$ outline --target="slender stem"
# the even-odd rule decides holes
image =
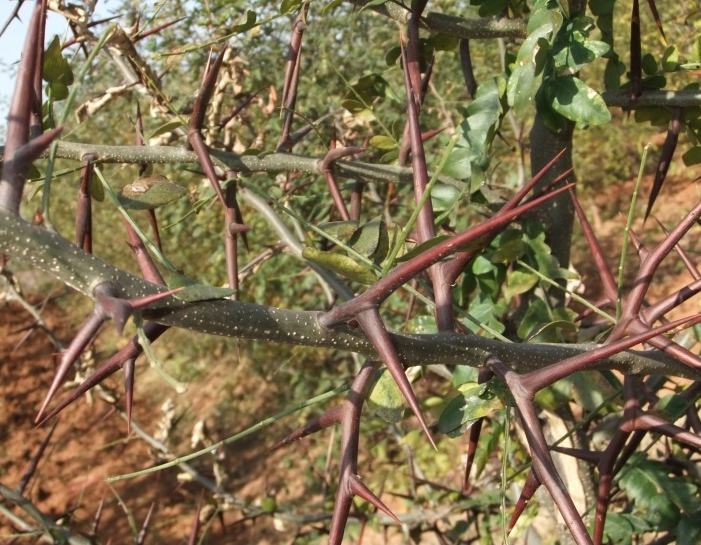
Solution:
[[[625,265],[627,258],[627,253],[630,236],[630,231],[634,216],[638,192],[640,187],[644,171],[648,151],[650,144],[647,144],[643,150],[638,176],[631,200],[631,203],[623,235],[623,243],[618,271],[618,296],[616,302],[616,319],[620,320],[622,312],[622,302],[623,286],[625,270]]]
[[[270,425],[288,415],[331,398],[348,390],[351,386],[347,384],[300,403],[296,404],[273,416],[261,421],[241,432],[208,447],[185,456],[179,457],[169,462],[150,468],[132,473],[106,478],[109,483],[128,479],[162,470],[199,457],[216,450],[223,446],[231,444],[252,434]]]

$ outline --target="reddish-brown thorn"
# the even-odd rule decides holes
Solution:
[[[559,511],[562,515],[569,530],[577,545],[592,545],[592,541],[568,491],[559,474],[550,454],[533,402],[533,390],[524,386],[523,379],[494,356],[490,356],[485,362],[508,386],[514,398],[524,425],[524,429],[531,454],[534,471],[540,482],[546,487]]]
[[[205,71],[202,84],[189,122],[188,135],[188,143],[197,156],[206,175],[223,206],[226,207],[225,197],[223,193],[213,164],[203,140],[200,132],[202,128],[207,107],[214,91],[216,84],[216,80],[224,58],[227,47],[226,44],[209,69]]]
[[[471,469],[475,456],[484,419],[480,418],[474,423],[470,429],[466,464],[462,486],[462,490],[463,494],[467,494],[469,489],[469,482]],[[494,376],[492,370],[487,368],[483,367],[479,369],[478,376],[478,383],[483,384],[488,381]]]
[[[188,545],[196,545],[197,541],[197,537],[199,532],[200,526],[200,518],[203,502],[204,494],[204,490],[200,494],[193,522],[188,539]]]
[[[638,344],[645,342],[652,342],[653,338],[676,328],[688,328],[701,321],[701,315],[697,315],[680,319],[642,332],[567,359],[557,363],[526,374],[520,377],[520,385],[524,390],[533,394],[543,388],[575,372],[583,370],[597,362],[603,359],[624,351]]]
[[[135,359],[144,351],[139,343],[138,336],[134,336],[127,344],[98,368],[95,372],[76,388],[71,392],[51,411],[40,421],[35,425],[40,426],[58,414],[66,407],[93,387],[98,384],[121,368],[123,364],[126,360],[131,358]],[[149,341],[153,342],[165,332],[170,327],[152,322],[148,322],[144,327],[144,332]]]
[[[198,132],[202,130],[207,108],[214,92],[218,75],[225,56],[228,46],[226,43],[215,59],[210,66],[211,56],[208,60],[208,66],[204,74],[197,98],[193,107],[193,112],[189,121],[189,130]]]
[[[469,99],[474,99],[477,88],[477,83],[474,75],[468,39],[461,39],[459,43],[459,54],[462,71]]]
[[[350,485],[350,492],[354,495],[360,497],[386,514],[399,524],[401,527],[402,523],[397,517],[373,492],[369,490],[367,486],[363,483],[357,475],[354,475],[350,477],[349,487]]]
[[[356,313],[370,307],[377,307],[395,291],[435,263],[459,251],[468,251],[467,246],[477,249],[482,248],[496,232],[512,222],[516,218],[562,192],[568,190],[569,185],[503,213],[499,214],[459,234],[436,245],[412,259],[397,266],[386,276],[380,280],[361,295],[327,312],[319,318],[319,322],[322,327],[329,328],[353,318]]]
[[[699,273],[697,265],[693,261],[686,252],[679,244],[675,244],[674,248],[677,252],[694,280],[698,280],[701,279],[701,273]],[[662,224],[660,220],[653,216],[653,217],[666,236],[669,236],[670,233],[668,229]]]
[[[8,119],[2,174],[0,181],[0,207],[18,214],[26,178],[26,170],[37,150],[37,145],[28,147],[34,89],[34,81],[36,70],[42,70],[42,66],[37,66],[38,50],[43,49],[44,37],[41,33],[43,26],[42,20],[45,13],[45,1],[37,1],[27,33],[26,39],[18,69],[15,89],[12,99]],[[44,138],[47,146],[56,135],[55,131],[48,141]]]
[[[92,187],[93,163],[96,158],[95,155],[90,154],[83,157],[83,164],[81,176],[81,183],[79,188],[75,230],[76,230],[76,245],[87,252],[92,254],[92,200],[91,191]]]
[[[362,194],[364,187],[364,183],[360,181],[356,181],[353,187],[353,191],[351,197],[351,208],[350,215],[352,220],[359,220],[361,211]]]
[[[642,92],[642,65],[641,42],[639,4],[639,0],[633,0],[630,28],[630,80],[631,82],[630,103],[631,108]]]
[[[640,316],[642,321],[647,324],[651,324],[660,319],[666,314],[700,292],[701,292],[701,277],[688,285],[675,292],[668,295],[659,301],[647,308],[641,311]]]
[[[33,101],[31,110],[30,133],[30,137],[35,137],[43,133],[43,118],[42,99],[43,79],[44,51],[44,47],[38,47],[36,51],[37,56],[34,73],[33,84]],[[40,20],[40,25],[38,32],[41,37],[45,37],[46,17],[46,9],[45,5],[42,9],[44,13]]]
[[[507,535],[510,534],[516,523],[541,484],[534,470],[532,468],[529,472],[520,495],[517,501],[511,518],[507,527]]]
[[[554,446],[550,448],[552,451],[571,456],[578,459],[585,461],[592,464],[597,464],[601,458],[601,453],[599,452],[567,447]]]
[[[309,5],[305,3],[297,16],[294,23],[287,56],[281,101],[284,112],[283,127],[278,143],[276,147],[276,151],[282,151],[286,146],[289,152],[290,144],[290,133],[293,115],[296,102],[300,72],[302,44],[304,32],[307,28],[306,19],[308,13]]]
[[[88,345],[94,338],[98,330],[107,318],[107,317],[100,309],[96,307],[78,331],[68,347],[63,353],[52,383],[36,417],[35,422],[40,422],[43,413],[60,386],[63,383],[71,368],[80,355]]]
[[[105,499],[103,494],[94,517],[91,529],[90,535],[94,537],[97,533],[97,531],[101,518],[103,511],[104,503]]]
[[[663,28],[661,20],[654,0],[647,0],[648,5],[651,11],[656,24],[666,45],[667,41]]]
[[[127,231],[128,240],[127,243],[131,249],[142,273],[146,280],[165,287],[166,283],[150,255],[146,249],[143,242],[130,223],[124,218],[125,227]]]
[[[438,450],[405,372],[378,311],[376,308],[369,308],[357,314],[356,319],[377,351],[416,417],[434,449]]]
[[[34,474],[39,463],[44,453],[59,422],[58,419],[52,427],[40,445],[37,451],[30,461],[25,470],[16,489],[17,492],[21,495],[23,494],[31,478]]]
[[[415,92],[418,92],[418,87],[414,87],[414,82],[411,78],[411,70],[407,66],[407,55],[400,35],[400,40],[402,55],[405,64],[404,77],[407,105],[407,112],[412,155],[412,168],[414,179],[414,196],[417,203],[421,200],[429,181],[427,166],[420,129],[418,114],[418,109]],[[429,198],[420,211],[417,220],[417,228],[419,235],[419,242],[425,242],[435,237],[435,231],[434,216],[431,201]]]
[[[266,451],[267,455],[282,447],[329,427],[340,423],[342,413],[344,409],[344,404],[334,407],[323,414],[311,420],[306,424],[278,442]]]
[[[249,105],[251,101],[259,95],[267,86],[265,85],[261,87],[261,88],[254,92],[249,94],[237,105],[226,115],[219,121],[218,125],[219,129],[224,127],[242,111]]]
[[[157,33],[186,19],[186,17],[182,17],[170,22],[164,23],[153,28],[135,37],[130,38],[134,44],[135,43]]]
[[[670,122],[666,138],[662,148],[646,210],[643,220],[647,219],[661,189],[665,179],[677,146],[679,134],[683,123],[684,109],[681,107],[676,107],[673,112]]]
[[[125,401],[125,405],[127,421],[127,435],[129,435],[131,431],[132,410],[134,389],[135,367],[135,358],[130,358],[125,360],[122,366],[124,377]]]
[[[467,457],[462,486],[462,493],[466,495],[470,492],[470,474],[472,466],[474,462],[483,423],[483,418],[479,418],[470,428],[468,444]]]
[[[441,128],[435,129],[427,131],[421,134],[421,138],[422,142],[425,142],[436,136],[440,134],[446,130],[446,126]]]
[[[642,241],[637,235],[632,228],[629,231],[630,239],[634,246],[641,262],[646,260],[650,252],[649,250]]]
[[[600,278],[607,303],[613,303],[617,300],[618,294],[618,290],[617,283],[613,277],[604,257],[604,253],[584,212],[574,192],[570,189],[570,194],[574,205],[575,211],[581,225],[595,263]]]
[[[334,204],[340,215],[343,221],[348,221],[350,217],[346,204],[341,194],[332,172],[331,168],[333,163],[340,158],[364,152],[366,149],[359,147],[349,147],[347,148],[338,148],[330,149],[325,156],[319,163],[318,167],[324,176]]]
[[[127,300],[114,297],[110,289],[101,284],[94,290],[96,298],[96,307],[106,316],[111,318],[114,322],[118,333],[122,335],[127,321],[134,311],[142,309],[154,303],[170,296],[184,289],[184,287],[181,287],[163,292],[156,293]]]
[[[141,529],[137,537],[136,541],[136,545],[143,545],[147,534],[152,516],[155,506],[155,501],[151,503],[151,504],[148,512]]]
[[[148,215],[149,223],[151,227],[158,249],[162,252],[162,244],[155,209],[151,209],[147,211]]]

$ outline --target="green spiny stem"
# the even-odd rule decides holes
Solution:
[[[143,317],[166,325],[219,335],[289,344],[332,348],[352,351],[371,357],[376,353],[370,342],[360,333],[341,326],[330,330],[320,326],[318,312],[289,310],[221,299],[188,303],[169,297],[142,311]],[[153,284],[121,270],[78,248],[62,237],[43,228],[27,223],[6,210],[0,210],[0,250],[41,270],[92,299],[95,285],[105,282],[112,286],[117,297],[128,299],[165,291],[164,287]],[[449,333],[416,335],[390,333],[401,360],[406,366],[438,364],[453,365],[462,364],[480,366],[486,354],[494,354],[520,372],[532,371],[596,348],[595,344],[573,345],[554,345],[535,343],[514,345],[474,335],[461,335]],[[657,350],[623,352],[597,362],[591,369],[616,369],[624,373],[667,374],[699,379],[701,375],[675,359]]]

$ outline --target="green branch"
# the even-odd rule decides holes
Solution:
[[[188,303],[171,296],[142,311],[143,318],[163,324],[205,333],[237,338],[352,351],[368,357],[377,357],[375,350],[359,329],[352,330],[343,326],[327,330],[318,323],[319,312],[290,310],[225,299]],[[7,211],[0,211],[0,250],[47,273],[90,298],[98,284],[109,283],[118,298],[133,298],[164,291],[164,287],[153,284],[115,267],[82,250],[57,234],[27,222]],[[393,333],[392,340],[403,363],[407,366],[441,364],[453,366],[459,364],[480,366],[491,353],[520,372],[536,370],[591,349],[598,345],[519,344],[503,342],[478,336],[447,333],[413,335]],[[659,351],[652,350],[643,352],[629,351],[601,361],[593,369],[615,369],[624,373],[669,374],[700,380],[701,374]]]

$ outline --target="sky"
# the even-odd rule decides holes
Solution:
[[[6,120],[8,113],[10,100],[13,92],[16,72],[16,64],[20,58],[25,39],[26,29],[34,7],[34,1],[28,0],[23,3],[19,14],[20,20],[14,19],[0,39],[0,142],[4,142],[5,134]],[[63,39],[68,31],[67,25],[64,18],[59,15],[49,11],[47,18],[46,37],[46,44],[50,42],[54,35],[58,35]],[[15,0],[0,0],[0,29],[11,15],[17,4]],[[105,13],[104,1],[98,3],[97,13]]]

